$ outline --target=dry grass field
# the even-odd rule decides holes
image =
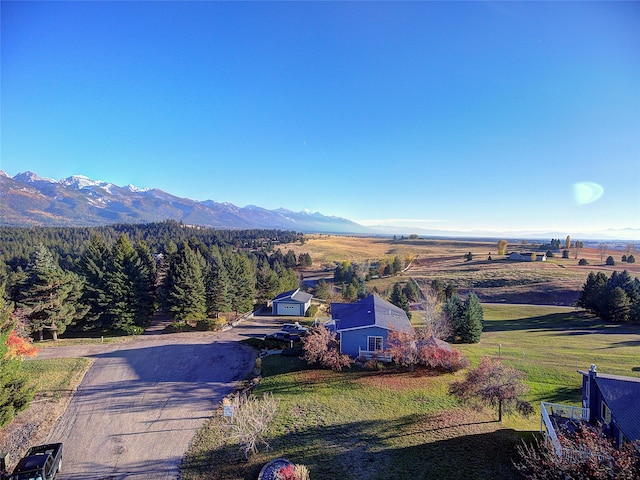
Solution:
[[[508,260],[507,255],[497,255],[497,241],[485,240],[447,240],[437,239],[395,240],[388,238],[320,235],[307,237],[304,244],[289,244],[282,247],[283,253],[290,249],[298,255],[304,252],[309,253],[313,261],[313,268],[303,272],[305,278],[316,277],[320,274],[331,277],[330,271],[336,262],[349,261],[366,266],[397,255],[410,266],[401,276],[374,279],[367,283],[368,288],[387,293],[395,282],[414,278],[422,287],[436,278],[445,283],[453,283],[462,294],[473,290],[483,302],[496,303],[523,303],[573,306],[590,271],[602,271],[609,275],[615,270],[628,270],[632,276],[640,276],[640,263],[621,263],[621,257],[625,252],[619,247],[610,246],[604,253],[597,248],[582,248],[575,259],[573,248],[568,259],[562,259],[560,251],[546,262],[518,262]],[[506,251],[537,251],[539,244],[529,243],[509,244]],[[604,265],[608,255],[612,255],[617,263],[613,266]],[[588,265],[579,267],[578,262],[582,257],[588,261]],[[464,257],[470,251],[474,259],[466,262]]]

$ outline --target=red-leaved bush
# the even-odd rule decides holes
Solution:
[[[37,355],[38,348],[33,345],[31,339],[25,339],[17,334],[16,330],[11,330],[5,343],[8,349],[7,354],[12,357],[32,357]]]

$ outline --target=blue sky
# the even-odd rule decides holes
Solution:
[[[553,2],[443,2],[286,2],[282,3],[164,2],[1,2],[1,168],[10,175],[29,170],[57,180],[77,173],[117,184],[159,188],[179,196],[298,211],[307,209],[358,221],[461,231],[478,230],[587,232],[611,228],[640,228],[640,2]]]

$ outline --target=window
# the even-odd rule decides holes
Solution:
[[[368,350],[371,351],[381,351],[383,348],[383,337],[371,336],[369,337],[368,338]]]
[[[607,424],[611,423],[611,412],[609,408],[604,401],[602,403],[601,416],[604,423]]]

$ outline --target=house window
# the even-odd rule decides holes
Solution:
[[[604,423],[607,424],[611,423],[611,412],[609,408],[604,401],[602,403],[601,416]]]
[[[383,338],[381,337],[373,336],[369,336],[368,339],[368,350],[371,351],[381,351],[383,348]]]

